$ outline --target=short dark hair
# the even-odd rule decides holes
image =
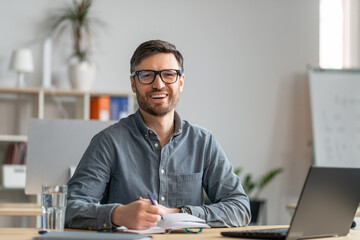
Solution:
[[[130,61],[130,73],[131,73],[135,71],[135,67],[144,59],[150,56],[160,53],[173,53],[182,71],[184,71],[183,62],[183,58],[180,52],[176,49],[175,45],[172,44],[166,41],[160,40],[150,40],[145,42],[138,46],[138,47],[135,51]]]

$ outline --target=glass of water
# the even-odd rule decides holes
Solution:
[[[43,228],[48,231],[61,231],[64,229],[65,215],[66,208],[67,202],[67,185],[54,185],[56,186],[43,185],[42,188],[42,197],[41,195],[42,205],[43,217],[42,222]]]

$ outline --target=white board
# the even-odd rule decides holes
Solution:
[[[309,73],[311,104],[313,133],[314,139],[314,165],[320,166],[339,167],[360,167],[360,69],[337,70],[321,69],[310,69]]]

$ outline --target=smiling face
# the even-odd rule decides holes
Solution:
[[[138,103],[141,111],[142,111],[154,116],[160,117],[164,116],[169,113],[173,113],[175,107],[179,99],[180,93],[183,89],[184,75],[178,77],[178,79],[175,83],[171,84],[167,84],[162,81],[159,74],[157,74],[155,80],[150,84],[143,84],[138,81],[137,76],[131,77],[130,76],[132,89],[134,93],[136,93]],[[148,57],[144,59],[135,67],[135,71],[147,70],[151,70],[158,71],[166,69],[181,69],[175,57],[172,53],[159,53]]]

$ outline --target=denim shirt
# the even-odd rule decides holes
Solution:
[[[250,211],[249,200],[242,187],[239,178],[233,173],[233,169],[221,147],[210,132],[180,119],[179,115],[175,111],[175,132],[165,146],[161,147],[157,134],[144,124],[139,109],[135,114],[123,119],[94,136],[84,154],[73,176],[68,183],[68,202],[66,212],[66,227],[75,228],[98,229],[108,229],[114,227],[111,221],[111,214],[116,205],[125,205],[137,200],[141,197],[146,198],[149,192],[161,204],[170,208],[176,208],[187,205],[191,210],[193,215],[203,219],[212,227],[246,226],[250,220]],[[207,194],[212,204],[204,205],[203,188]]]

